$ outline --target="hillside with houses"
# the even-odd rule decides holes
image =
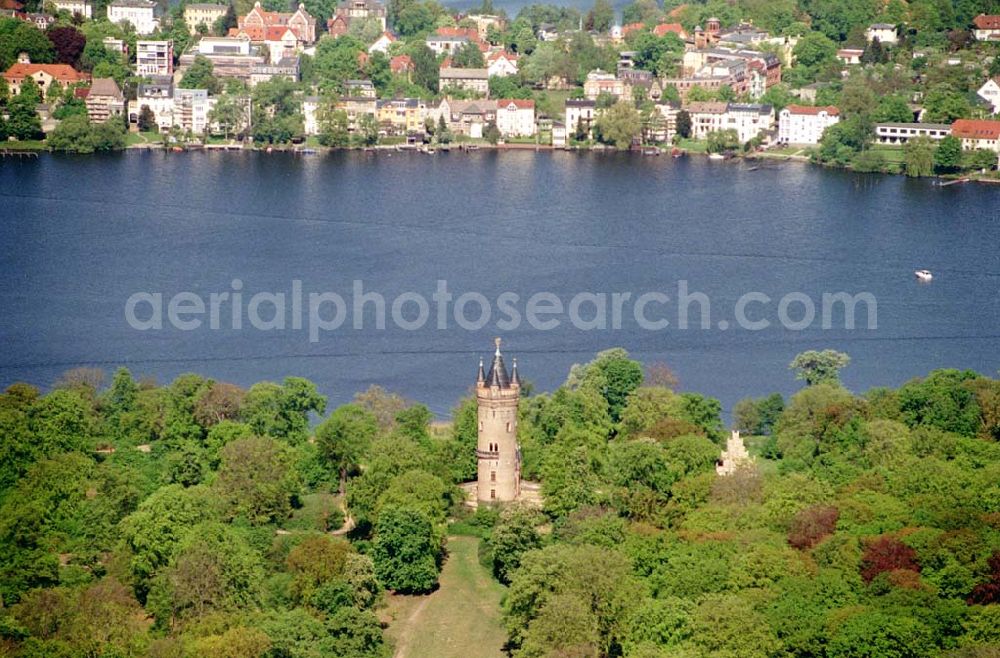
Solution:
[[[47,148],[87,151],[137,146],[200,147],[338,147],[484,145],[531,145],[537,148],[607,148],[728,154],[759,153],[802,158],[863,171],[897,171],[916,176],[996,169],[1000,144],[1000,10],[987,0],[956,4],[929,0],[845,3],[834,0],[801,0],[686,3],[637,0],[618,13],[604,0],[585,11],[553,5],[530,5],[513,17],[493,10],[488,1],[478,10],[457,13],[432,0],[363,0],[213,4],[183,2],[166,8],[149,0],[3,0],[0,22],[0,66],[4,71],[0,133],[9,148]]]

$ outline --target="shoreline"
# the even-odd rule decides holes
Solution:
[[[483,150],[513,151],[596,153],[625,153],[642,157],[695,157],[708,158],[710,153],[679,148],[680,156],[671,156],[672,146],[650,146],[625,150],[599,145],[583,146],[579,145],[558,147],[547,144],[513,143],[505,144],[492,144],[486,143],[435,145],[380,144],[371,146],[333,147],[317,145],[272,145],[263,147],[236,143],[169,147],[161,143],[129,144],[114,151],[159,151],[176,154],[207,151],[242,152],[265,154],[282,153],[304,156],[318,155],[339,152],[359,152],[366,153],[389,152],[411,152],[433,156],[438,152],[471,152]],[[792,162],[813,165],[827,169],[854,172],[852,168],[813,162],[809,156],[796,153],[773,153],[766,150],[728,156],[721,163],[736,161],[763,161]],[[949,185],[968,182],[996,185],[1000,183],[1000,176],[985,176],[976,172],[919,177],[939,181],[937,185]],[[7,146],[0,149],[0,160],[6,157],[38,157],[39,153],[74,153],[69,151],[54,150],[40,141],[19,148]],[[876,174],[886,176],[906,176],[901,172],[855,172]],[[659,153],[646,153],[655,148]],[[88,153],[76,155],[93,155]]]

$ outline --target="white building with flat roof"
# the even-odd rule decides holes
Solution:
[[[819,143],[826,129],[840,121],[839,109],[833,106],[823,107],[816,107],[793,105],[788,105],[779,114],[778,142],[784,144],[803,144],[814,145]]]
[[[140,76],[168,76],[173,74],[173,42],[169,40],[137,40],[136,45],[136,73]]]
[[[78,14],[88,19],[92,18],[93,14],[93,8],[89,0],[51,0],[57,11],[65,11],[73,15]]]

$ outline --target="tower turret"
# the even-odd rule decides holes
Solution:
[[[520,382],[515,360],[513,374],[508,374],[500,348],[501,340],[497,337],[494,356],[488,373],[484,374],[481,360],[476,389],[478,413],[478,429],[477,454],[478,470],[477,497],[480,502],[500,502],[513,501],[520,494],[520,451],[517,439],[517,422]]]

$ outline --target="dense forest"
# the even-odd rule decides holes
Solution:
[[[542,505],[467,508],[459,484],[475,479],[476,407],[471,393],[457,404],[450,424],[436,423],[427,409],[375,386],[332,411],[311,382],[297,377],[242,388],[189,373],[162,387],[119,369],[107,383],[100,370],[70,370],[45,394],[27,384],[13,384],[0,397],[0,655],[20,657],[377,658],[393,654],[380,613],[388,596],[433,592],[453,534],[478,536],[482,567],[507,587],[501,607],[510,651],[516,657],[802,656],[823,657],[1000,656],[1000,381],[970,371],[938,370],[899,387],[853,394],[837,380],[847,356],[827,351],[802,354],[791,364],[805,386],[787,400],[778,394],[740,402],[732,411],[733,424],[747,439],[753,460],[726,477],[714,470],[728,435],[718,400],[681,390],[667,366],[640,364],[616,348],[572,369],[563,387],[521,398],[519,431],[525,477],[541,483]]]

